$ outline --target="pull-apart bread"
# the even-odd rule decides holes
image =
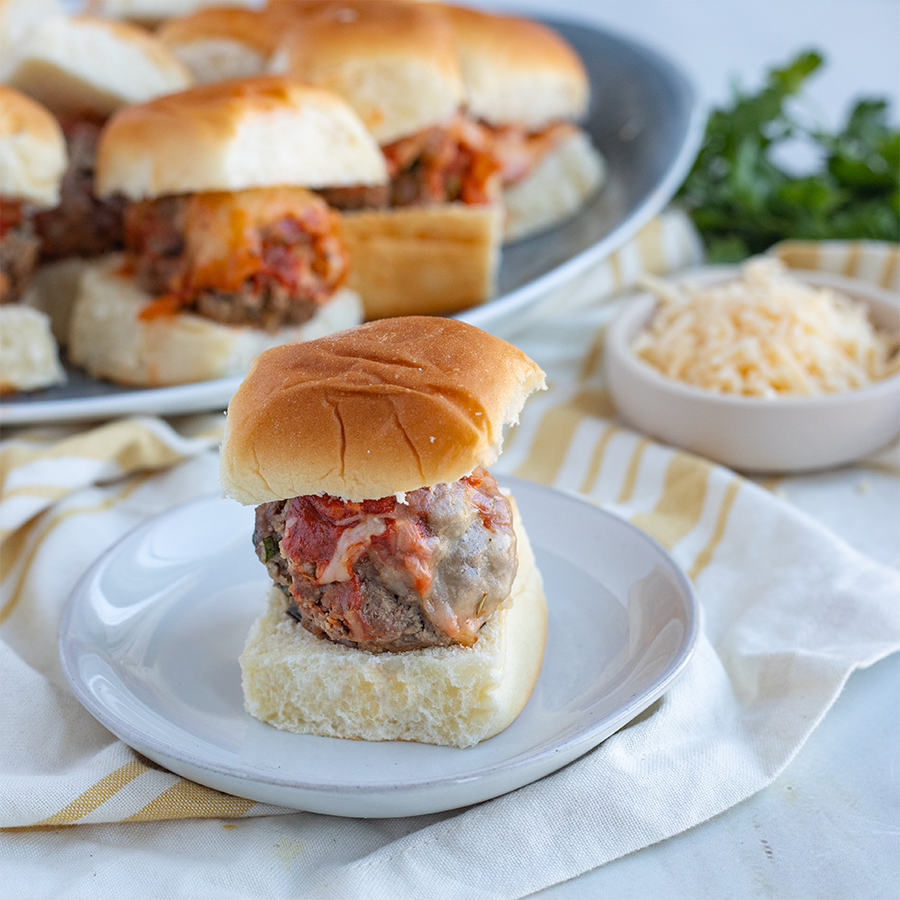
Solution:
[[[358,296],[345,286],[350,260],[341,237],[338,216],[314,190],[335,186],[372,186],[386,182],[384,159],[356,114],[335,94],[279,77],[259,77],[205,85],[123,109],[113,116],[100,136],[95,187],[100,198],[125,197],[125,252],[95,265],[83,277],[71,324],[70,357],[93,375],[136,385],[169,385],[243,373],[261,350],[286,342],[312,338],[359,322],[361,314]]]
[[[405,740],[468,748],[506,728],[524,707],[538,677],[546,639],[546,605],[540,575],[515,505],[486,469],[499,456],[504,426],[516,421],[528,394],[544,386],[544,372],[518,348],[454,319],[410,316],[374,322],[311,342],[280,347],[260,355],[229,406],[219,474],[225,494],[256,508],[254,545],[273,582],[266,610],[253,626],[240,659],[246,707],[253,716],[287,731],[366,740]]]
[[[47,110],[15,89],[0,84],[0,393],[42,388],[63,381],[63,373],[47,316],[20,303],[28,292],[40,249],[40,240],[35,231],[34,219],[38,210],[55,205],[59,200],[59,184],[67,164],[65,142],[57,121]]]

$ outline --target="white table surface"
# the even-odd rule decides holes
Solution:
[[[900,659],[895,655],[852,676],[837,702],[788,768],[770,787],[700,827],[534,895],[545,900],[587,900],[591,898],[691,900],[710,898],[892,898],[900,895],[900,691]],[[861,95],[889,97],[895,123],[900,113],[900,3],[890,0],[590,0],[498,2],[492,5],[595,22],[656,47],[681,64],[707,104],[726,102],[735,81],[748,90],[760,86],[766,68],[783,65],[802,48],[823,50],[827,64],[809,83],[810,111],[831,127],[841,123],[852,101]],[[783,481],[777,491],[872,558],[900,569],[900,487],[894,475],[866,472],[856,476],[833,472]]]

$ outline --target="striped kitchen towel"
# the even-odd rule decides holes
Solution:
[[[27,832],[16,837],[40,847],[36,830],[76,824],[133,823],[114,838],[131,847],[160,838],[139,823],[178,818],[281,816],[283,835],[306,849],[295,865],[330,874],[318,896],[423,896],[431,885],[462,871],[492,896],[522,896],[701,823],[764,787],[785,767],[829,708],[851,672],[900,649],[900,574],[861,555],[768,490],[710,462],[653,442],[619,424],[604,387],[602,331],[622,300],[616,297],[642,270],[667,271],[699,262],[698,245],[685,218],[668,212],[609,261],[543,303],[542,317],[507,323],[508,334],[547,370],[551,389],[530,400],[495,469],[583,495],[640,527],[665,546],[693,580],[704,614],[703,636],[687,672],[647,714],[565,769],[519,791],[467,810],[400,821],[374,834],[365,822],[308,816],[218,793],[162,770],[116,739],[80,707],[65,683],[57,657],[56,631],[67,595],[97,555],[145,518],[217,489],[217,448],[223,422],[221,414],[176,420],[133,417],[90,429],[30,430],[9,434],[0,446],[2,740],[0,747],[0,826]],[[898,477],[890,455],[834,475],[846,479]],[[277,872],[235,875],[234,896],[258,895],[259,884],[278,885]],[[252,858],[272,836],[245,832],[230,851]],[[543,837],[565,827],[565,851]],[[180,854],[172,847],[165,863],[177,877]],[[220,862],[210,857],[210,878]]]

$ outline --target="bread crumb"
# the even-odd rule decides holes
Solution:
[[[868,492],[870,488],[870,483],[866,480],[862,480],[856,483],[855,488],[856,492],[860,494],[864,494]]]

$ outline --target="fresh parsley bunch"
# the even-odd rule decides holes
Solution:
[[[680,202],[686,207],[705,241],[711,262],[732,262],[763,251],[782,238],[900,240],[900,132],[888,126],[886,101],[874,99],[858,100],[841,132],[833,135],[800,122],[787,107],[787,99],[799,93],[806,79],[823,64],[819,52],[804,52],[784,68],[770,70],[765,87],[756,95],[736,94],[732,107],[713,111],[709,118],[704,143],[692,170],[679,193]],[[822,160],[817,170],[802,176],[793,175],[777,164],[773,152],[784,142],[800,137],[814,143]]]

